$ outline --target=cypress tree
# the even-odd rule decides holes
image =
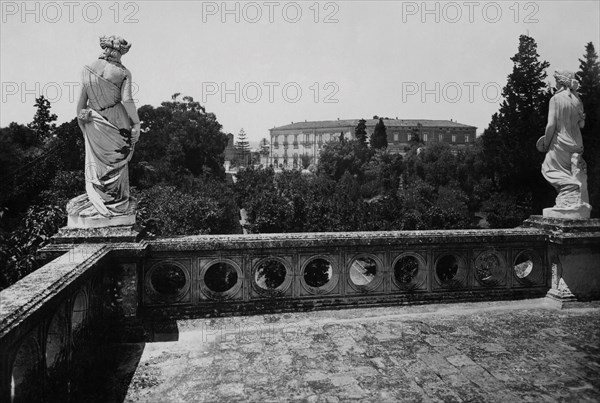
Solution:
[[[379,118],[379,122],[376,125],[373,134],[371,135],[370,142],[371,148],[376,149],[383,149],[387,148],[388,144],[387,137],[386,128],[382,118]]]
[[[510,59],[514,62],[513,69],[502,92],[503,99],[499,111],[493,115],[490,123],[483,135],[483,151],[488,171],[491,176],[497,191],[514,196],[520,206],[529,214],[551,204],[552,197],[551,188],[542,177],[540,168],[544,155],[536,150],[536,141],[544,132],[547,121],[548,107],[551,94],[545,82],[547,76],[545,71],[549,66],[548,61],[540,61],[535,40],[527,35],[520,35],[518,53]]]
[[[575,74],[580,84],[579,92],[583,103],[586,116],[585,125],[581,130],[584,144],[584,152],[583,156],[588,166],[588,187],[593,217],[599,217],[600,207],[600,92],[600,64],[598,60],[598,56],[591,41],[585,46],[586,52],[583,59],[579,59],[580,65],[580,70]]]

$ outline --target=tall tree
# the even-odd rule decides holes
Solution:
[[[247,136],[243,128],[241,128],[238,134],[238,140],[236,143],[236,147],[240,155],[240,160],[242,161],[242,165],[248,165],[248,157],[250,149],[249,141],[247,140]]]
[[[496,186],[498,192],[514,194],[519,205],[527,205],[526,210],[528,214],[539,210],[552,199],[551,190],[540,173],[540,168],[544,155],[536,151],[535,143],[538,138],[543,135],[547,119],[548,104],[551,94],[545,83],[546,75],[545,69],[549,67],[549,62],[538,60],[537,45],[534,39],[526,35],[520,35],[518,51],[512,59],[513,69],[502,92],[503,99],[499,112],[493,115],[490,123],[483,135],[483,151],[488,170]]]
[[[362,119],[360,119],[355,129],[355,139],[359,141],[359,143],[366,147],[367,145],[367,137],[366,124],[366,120]]]
[[[223,165],[224,161],[223,153],[228,142],[227,135],[220,131],[222,127],[213,113],[207,113],[204,108],[190,97],[183,97],[181,101],[176,101],[163,102],[160,107],[155,108],[149,105],[142,106],[139,110],[140,117],[143,122],[142,129],[142,139],[137,145],[132,161],[133,169],[138,164],[142,164],[156,171],[156,175],[162,180],[171,181],[184,174],[190,174],[197,176],[207,172],[219,177],[225,178]],[[132,177],[135,184],[136,178]]]
[[[342,177],[345,172],[349,172],[352,175],[363,176],[363,167],[370,159],[374,151],[364,147],[355,139],[347,140],[345,139],[339,142],[333,141],[325,144],[319,154],[319,171],[337,181]]]
[[[32,122],[27,125],[35,134],[38,140],[44,142],[51,138],[56,130],[56,124],[52,122],[57,121],[57,115],[50,113],[51,106],[49,101],[42,95],[36,99],[35,106],[37,109]]]
[[[586,51],[584,55],[583,59],[579,59],[580,65],[580,70],[575,74],[580,83],[579,92],[583,103],[586,116],[585,125],[581,131],[584,144],[584,158],[588,165],[588,183],[590,199],[590,203],[594,208],[591,213],[596,217],[599,217],[600,203],[600,63],[596,52],[593,43],[589,42],[585,47]]]
[[[372,149],[378,149],[387,148],[388,144],[387,137],[387,131],[384,123],[383,118],[379,118],[379,122],[376,125],[370,139],[370,144]]]

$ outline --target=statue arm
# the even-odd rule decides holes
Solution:
[[[122,90],[122,103],[124,106],[128,115],[133,123],[132,134],[132,143],[134,144],[138,141],[140,133],[140,120],[135,103],[133,99],[132,92],[132,80],[131,73],[127,69],[125,79],[123,83]]]
[[[551,99],[549,106],[548,122],[545,131],[545,136],[544,143],[546,151],[548,151],[556,130],[556,105],[554,99]]]

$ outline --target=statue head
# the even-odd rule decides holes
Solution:
[[[110,36],[104,36],[100,37],[100,45],[104,52],[98,57],[106,60],[119,61],[122,55],[126,54],[129,50],[131,46],[131,43],[128,43],[124,38],[117,36],[114,35]]]
[[[557,87],[559,88],[564,87],[569,89],[573,91],[577,90],[579,86],[579,82],[577,81],[573,72],[565,70],[556,70],[554,73],[554,78],[556,79]]]

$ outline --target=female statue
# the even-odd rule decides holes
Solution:
[[[121,225],[130,225],[135,223],[135,201],[130,197],[129,190],[128,165],[133,153],[133,148],[140,136],[140,121],[132,95],[132,79],[130,71],[121,64],[121,56],[129,51],[131,44],[122,38],[115,36],[102,36],[99,43],[103,51],[98,59],[83,69],[80,94],[77,106],[78,122],[84,136],[85,148],[85,171],[86,193],[71,200],[67,203],[68,226],[88,228]]]
[[[544,136],[539,139],[537,146],[539,151],[546,152],[545,160],[542,165],[542,173],[545,178],[558,192],[555,207],[544,210],[544,216],[562,218],[589,218],[591,209],[588,196],[587,185],[586,164],[582,157],[583,149],[583,143],[580,128],[584,128],[585,116],[583,109],[583,105],[576,91],[579,85],[573,73],[568,71],[556,71],[554,75],[558,90],[550,100],[548,121]]]

